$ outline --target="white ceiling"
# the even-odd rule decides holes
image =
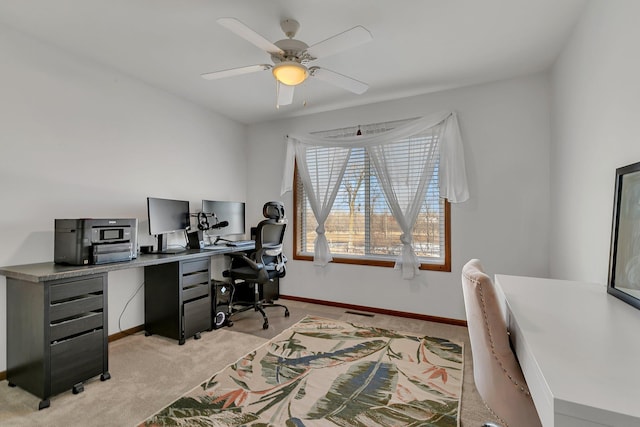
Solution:
[[[585,0],[37,0],[1,0],[0,5],[0,22],[13,28],[204,106],[243,123],[253,123],[393,99],[477,83],[493,81],[544,70],[551,65],[564,45],[583,8]],[[268,54],[217,24],[218,17],[235,17],[270,41],[285,39],[279,24],[283,18],[295,18],[301,26],[296,38],[311,45],[358,24],[372,32],[373,41],[342,53],[312,63],[368,83],[371,87],[364,95],[356,95],[312,78],[297,88],[293,105],[275,109],[276,86],[271,71],[265,71],[213,81],[202,80],[200,73],[271,62]]]

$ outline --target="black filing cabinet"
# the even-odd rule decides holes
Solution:
[[[10,386],[19,386],[41,398],[39,409],[48,408],[51,396],[67,390],[77,393],[83,391],[83,382],[100,374],[103,381],[110,378],[108,371],[107,296],[107,272],[83,277],[36,282],[7,278],[7,378]]]
[[[145,332],[147,336],[157,334],[178,340],[180,345],[184,344],[186,339],[192,336],[196,339],[200,338],[200,332],[212,329],[211,316],[212,298],[210,280],[210,256],[205,258],[179,261],[145,267]]]

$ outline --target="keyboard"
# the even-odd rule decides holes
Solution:
[[[187,251],[187,248],[180,247],[178,248],[168,248],[163,250],[150,252],[150,254],[180,254]]]
[[[239,240],[237,241],[229,242],[225,245],[232,247],[239,247],[255,245],[255,241],[253,240]]]
[[[214,244],[210,245],[203,246],[202,249],[207,250],[214,251],[218,250],[220,251],[226,248],[227,246],[225,245]]]

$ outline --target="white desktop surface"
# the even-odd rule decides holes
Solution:
[[[496,275],[495,281],[499,296],[507,303],[503,307],[514,347],[544,427],[640,426],[640,310],[608,294],[604,286],[590,283],[500,275]]]

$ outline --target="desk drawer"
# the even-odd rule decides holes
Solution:
[[[76,384],[87,380],[106,371],[104,364],[105,341],[102,329],[59,342],[51,345],[51,389],[53,395],[63,391],[70,389]]]
[[[92,277],[84,279],[66,282],[53,285],[50,288],[50,299],[51,303],[84,295],[91,293],[99,293],[103,292],[103,276],[99,276],[97,277]]]
[[[186,289],[183,289],[182,294],[182,300],[187,301],[195,299],[199,297],[207,296],[209,293],[209,284],[205,284],[201,285],[194,286]]]
[[[83,314],[89,312],[99,310],[103,308],[103,295],[101,294],[97,295],[91,294],[82,298],[74,299],[52,304],[50,306],[50,320],[53,322],[63,319]]]
[[[186,261],[182,263],[182,274],[185,275],[195,272],[204,271],[209,271],[209,262],[210,262],[208,258],[194,261]]]
[[[524,375],[542,425],[546,426],[554,424],[554,400],[548,387],[545,379],[539,367],[537,362],[531,352],[527,350],[523,335],[517,322],[511,311],[507,309],[507,323],[510,336],[510,341],[518,362]],[[581,425],[586,426],[586,423]]]
[[[68,337],[103,327],[103,312],[92,312],[59,322],[50,324],[50,341],[53,342]]]
[[[196,333],[211,329],[211,302],[210,298],[203,298],[183,304],[184,316],[184,334],[185,338],[192,336]]]
[[[204,272],[195,273],[183,276],[182,279],[182,287],[183,289],[193,285],[200,284],[204,284],[209,283],[210,279],[208,270]]]

